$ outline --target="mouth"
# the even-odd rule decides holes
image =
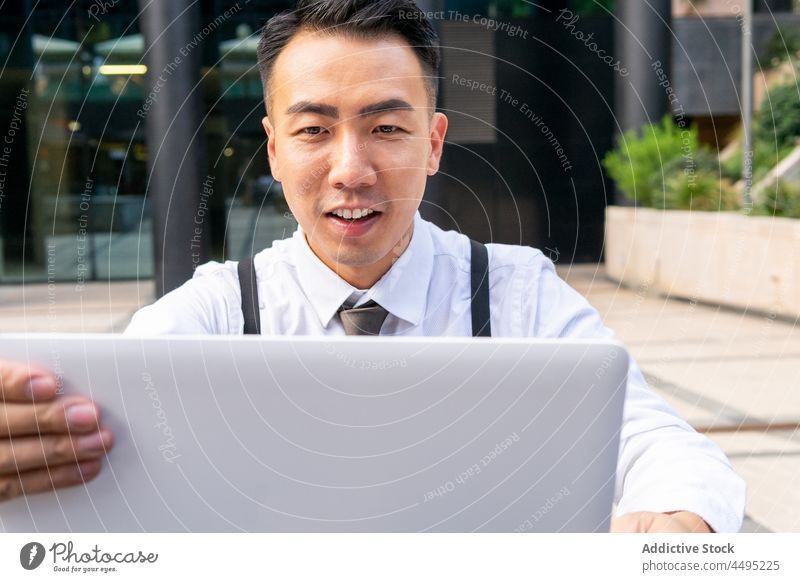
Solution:
[[[364,234],[374,226],[381,218],[384,213],[368,208],[359,208],[355,209],[347,208],[338,208],[325,214],[325,217],[329,219],[335,228],[339,231],[342,236],[360,236]]]
[[[371,214],[380,213],[369,208],[358,208],[354,209],[346,208],[339,208],[326,214],[328,215],[352,221],[368,218]]]

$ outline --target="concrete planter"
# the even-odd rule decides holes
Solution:
[[[746,308],[788,317],[800,317],[800,220],[793,219],[747,216],[738,213],[718,212],[661,211],[653,209],[609,206],[606,213],[605,261],[607,276],[629,287],[639,287],[666,295],[740,308]]]

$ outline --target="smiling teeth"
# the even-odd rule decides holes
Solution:
[[[357,209],[353,210],[349,209],[338,209],[332,212],[335,215],[345,219],[359,219],[375,212],[372,209],[364,208],[362,209]]]

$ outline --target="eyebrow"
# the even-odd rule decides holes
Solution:
[[[339,113],[338,108],[327,104],[307,101],[300,101],[289,107],[285,113],[288,115],[307,113],[317,114],[337,119],[339,118]],[[409,103],[401,99],[394,98],[385,100],[365,106],[358,111],[357,115],[361,117],[373,115],[386,112],[399,110],[404,111],[412,111],[415,109]]]

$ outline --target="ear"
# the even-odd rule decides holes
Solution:
[[[275,131],[270,121],[268,116],[262,117],[262,124],[267,136],[267,153],[270,167],[270,171],[274,179],[279,182],[282,180],[279,176],[280,168],[277,160],[275,140],[276,136]]]
[[[431,141],[431,148],[428,161],[427,173],[430,177],[438,172],[444,144],[445,137],[448,126],[448,118],[443,113],[435,112],[432,116],[430,125],[431,125],[430,139]]]

